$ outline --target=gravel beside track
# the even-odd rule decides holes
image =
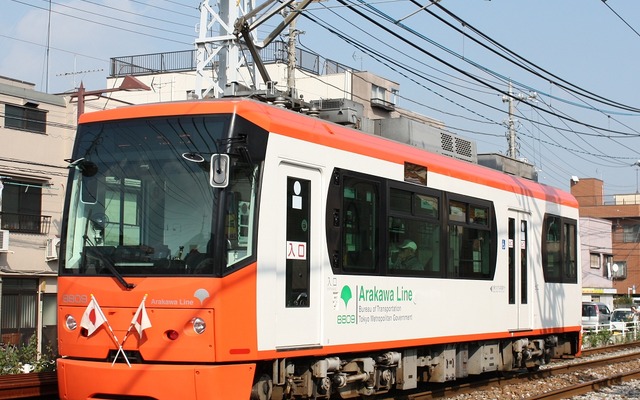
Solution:
[[[480,389],[474,392],[459,395],[447,398],[453,400],[486,400],[527,399],[537,394],[549,392],[557,389],[603,377],[640,368],[640,359],[630,362],[583,370],[542,379],[537,379],[529,381],[521,380],[516,384],[505,384],[504,386],[484,389]],[[635,380],[584,395],[574,396],[570,400],[619,400],[640,399],[640,380]],[[548,366],[544,366],[540,369],[566,364],[573,364],[590,360],[637,352],[637,349],[627,349],[613,353],[601,354],[570,360],[556,361]]]

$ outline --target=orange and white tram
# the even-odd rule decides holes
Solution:
[[[553,357],[575,355],[580,349],[580,275],[577,202],[568,192],[364,133],[294,112],[244,98],[132,106],[82,115],[70,167],[59,283],[59,386],[61,399],[304,399],[359,398],[487,372],[537,367]]]

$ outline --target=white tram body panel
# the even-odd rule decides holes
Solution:
[[[580,283],[575,284],[545,283],[540,250],[534,250],[529,254],[527,286],[517,289],[527,291],[528,304],[509,304],[507,300],[508,247],[528,246],[534,249],[541,249],[542,219],[547,212],[578,220],[578,209],[518,194],[466,180],[429,171],[427,177],[428,187],[489,200],[495,205],[497,232],[497,255],[495,275],[492,280],[477,280],[387,276],[337,275],[332,272],[325,235],[326,196],[334,168],[342,168],[365,173],[400,182],[404,180],[404,165],[271,133],[269,140],[261,197],[276,200],[261,204],[264,210],[260,216],[257,285],[257,345],[259,351],[322,347],[323,352],[356,350],[362,348],[397,348],[415,345],[440,344],[507,338],[520,332],[541,334],[551,328],[575,327],[580,325]],[[287,200],[285,185],[286,176],[300,176],[311,180],[311,241],[305,251],[311,260],[309,306],[305,308],[286,308],[284,298],[284,264],[288,251],[284,231]],[[528,221],[530,229],[527,240],[509,241],[507,229],[507,218]],[[494,174],[498,172],[469,164],[481,173]],[[424,153],[435,159],[443,157]]]

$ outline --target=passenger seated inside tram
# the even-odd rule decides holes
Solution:
[[[397,269],[418,270],[423,268],[418,259],[417,254],[417,246],[415,242],[411,240],[405,240],[398,248],[398,254],[396,260],[390,268]]]

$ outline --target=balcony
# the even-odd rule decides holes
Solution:
[[[49,234],[51,222],[51,216],[25,214],[17,213],[0,212],[0,229],[12,231],[10,232],[14,233]]]
[[[392,102],[379,98],[372,98],[370,101],[372,107],[375,108],[379,108],[383,109],[387,111],[394,111],[395,109],[395,104]]]

